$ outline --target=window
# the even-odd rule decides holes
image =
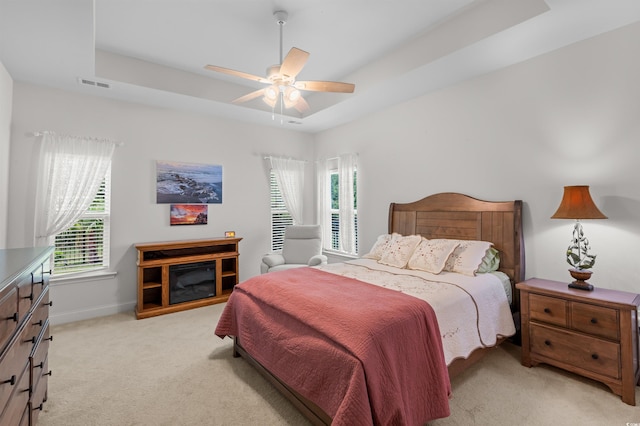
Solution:
[[[108,171],[91,205],[75,224],[55,236],[55,245],[53,275],[59,275],[76,272],[86,272],[109,267],[110,217],[110,171]]]
[[[340,241],[340,229],[339,188],[339,177],[338,170],[330,170],[329,176],[330,180],[331,206],[331,249],[338,251],[342,251]],[[357,214],[357,171],[354,171],[353,176],[353,196],[355,239],[355,253],[351,253],[355,255],[358,251],[358,237]]]
[[[357,166],[358,158],[357,154],[345,154],[338,157],[324,160],[317,161],[317,212],[318,220],[323,228],[323,249],[335,251],[349,255],[357,255],[358,251],[357,183]]]
[[[270,190],[271,200],[270,204],[271,210],[271,241],[272,251],[277,252],[282,250],[284,237],[285,227],[293,224],[293,219],[286,207],[284,200],[273,171],[270,172]]]

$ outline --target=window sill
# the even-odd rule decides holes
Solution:
[[[346,260],[351,260],[360,258],[358,257],[360,256],[354,254],[350,254],[342,252],[331,250],[326,250],[326,249],[322,251],[325,255],[338,258],[342,258]]]
[[[52,276],[50,280],[50,285],[55,286],[70,284],[75,284],[81,282],[101,280],[109,279],[113,278],[117,275],[117,271],[96,271],[94,272],[85,273],[77,274],[71,274],[64,276],[57,276],[59,277]]]

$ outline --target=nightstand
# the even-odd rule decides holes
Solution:
[[[522,334],[522,365],[529,368],[543,362],[601,382],[606,385],[627,404],[635,405],[635,387],[640,378],[639,339],[637,312],[640,301],[640,295],[632,293],[595,287],[593,291],[570,289],[566,283],[534,278],[517,284],[520,291]]]

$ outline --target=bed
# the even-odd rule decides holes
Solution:
[[[378,238],[412,240],[418,235],[421,242],[453,240],[458,242],[451,251],[469,242],[490,242],[499,255],[499,268],[486,273],[465,275],[450,271],[438,273],[396,267],[394,262],[376,258],[373,247],[367,258],[315,268],[302,268],[257,276],[236,286],[216,328],[216,335],[234,337],[234,355],[243,357],[267,378],[314,424],[418,424],[449,415],[448,400],[451,396],[450,378],[463,371],[508,337],[517,335],[519,298],[514,284],[524,279],[524,252],[521,215],[522,201],[494,202],[480,200],[458,193],[441,193],[410,203],[391,203],[389,210],[388,234]],[[443,310],[443,302],[428,300],[412,293],[412,289],[443,288],[445,293],[461,300]],[[459,322],[463,312],[471,313],[476,331],[461,331],[471,320]],[[500,317],[499,324],[483,319],[486,312],[489,317]],[[491,289],[491,296],[482,295],[481,286]]]

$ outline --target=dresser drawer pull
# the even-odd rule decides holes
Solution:
[[[43,360],[40,364],[34,365],[33,369],[34,368],[43,368],[44,364],[44,362]]]
[[[52,301],[50,301],[46,303],[43,303],[43,306],[47,306],[47,305],[51,307],[52,307]]]
[[[593,318],[589,321],[593,324],[597,324],[598,320],[597,322],[597,318]]]
[[[13,320],[14,322],[18,322],[18,312],[16,312],[11,316],[6,318],[6,320]]]
[[[549,340],[545,340],[544,343],[546,346],[551,346],[551,342]]]
[[[33,407],[33,411],[39,410],[43,410],[43,404],[41,403],[40,405],[34,408]]]
[[[48,340],[52,342],[53,340],[53,336],[49,336],[51,337],[45,338],[44,337],[43,341]]]
[[[29,300],[33,301],[33,293],[30,294],[30,295],[22,297],[24,299],[31,299]]]
[[[598,354],[592,354],[591,356],[593,360],[597,360],[599,358]]]
[[[33,344],[35,344],[36,340],[36,336],[33,336],[32,338],[25,340],[24,339],[24,343],[31,342]]]
[[[5,384],[9,383],[11,386],[15,385],[16,381],[16,376],[14,375],[12,375],[10,379],[0,382],[0,384]]]
[[[43,377],[48,375],[49,376],[53,375],[52,374],[52,370],[48,371],[50,372],[45,373],[42,375]]]
[[[544,312],[548,314],[552,313],[550,312],[552,311],[548,308],[544,308]]]

